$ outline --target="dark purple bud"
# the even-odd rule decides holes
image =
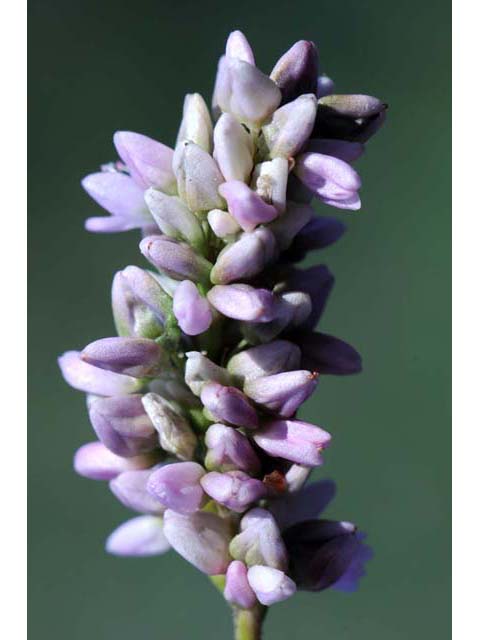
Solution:
[[[316,93],[318,98],[321,98],[325,96],[330,95],[334,92],[335,86],[333,80],[325,74],[321,74],[318,78],[317,83],[317,89]]]
[[[318,52],[314,43],[308,41],[302,40],[295,43],[277,62],[270,75],[282,92],[282,103],[289,102],[294,99],[303,94],[316,93],[317,88],[318,68]]]
[[[309,141],[307,151],[332,156],[340,159],[348,163],[352,163],[358,159],[364,153],[365,149],[364,145],[358,142],[352,142],[343,140],[327,139],[314,139]]]
[[[151,451],[159,446],[158,436],[151,421],[143,407],[141,394],[103,398],[95,397],[89,398],[88,405],[89,416],[93,427],[100,441],[115,454],[125,457],[130,457]]]
[[[299,370],[280,373],[268,376],[256,378],[245,382],[244,393],[256,403],[268,410],[287,418],[293,416],[301,404],[307,400],[316,388],[318,381],[318,374],[305,370]]]
[[[361,539],[356,532],[355,526],[347,522],[339,522],[323,520],[310,520],[294,525],[284,532],[283,537],[289,553],[291,574],[300,589],[312,591],[319,591],[332,586],[344,576],[356,558],[361,547]]]
[[[288,249],[295,237],[309,222],[315,213],[311,206],[304,204],[299,204],[289,200],[285,213],[267,226],[273,234],[281,251]]]
[[[355,119],[368,118],[377,114],[385,110],[386,104],[377,98],[372,96],[357,94],[343,95],[336,94],[323,97],[318,101],[319,109],[328,108],[340,115]]]
[[[360,372],[362,369],[362,360],[360,354],[351,346],[347,343],[339,339],[329,335],[321,333],[310,333],[303,332],[296,334],[295,340],[299,346],[302,352],[302,365],[321,374],[344,375],[348,375]]]
[[[386,114],[387,105],[374,97],[362,95],[329,95],[320,98],[317,111],[317,115],[312,136],[314,138],[330,138],[361,142],[366,142],[384,122]]]
[[[81,357],[83,361],[98,368],[139,378],[155,376],[164,365],[165,356],[160,346],[153,340],[129,337],[112,337],[98,340],[87,345],[81,353]]]
[[[253,434],[256,444],[271,456],[283,458],[302,465],[313,467],[323,464],[321,453],[330,443],[331,437],[329,433],[314,425],[306,422],[295,420],[275,420],[267,424]]]
[[[174,279],[181,280],[187,279],[196,282],[208,281],[209,275],[212,265],[204,258],[196,254],[187,244],[178,242],[171,238],[164,236],[148,236],[141,241],[140,245],[140,249],[143,255],[156,267]]]
[[[219,423],[210,425],[205,435],[205,444],[208,450],[205,459],[205,465],[208,470],[230,471],[235,470],[240,470],[248,473],[254,475],[258,473],[260,469],[260,462],[247,437],[235,429]]]
[[[280,528],[283,530],[303,521],[317,519],[334,497],[336,490],[335,483],[330,480],[321,480],[307,485],[292,493],[287,493],[275,499],[271,499],[269,503],[269,509],[274,516]]]
[[[239,427],[254,428],[258,427],[258,417],[255,410],[243,393],[234,387],[224,386],[215,382],[209,382],[203,388],[201,394],[201,400],[209,414],[216,420],[229,423]]]
[[[310,296],[312,307],[311,312],[305,325],[306,328],[314,328],[318,322],[324,310],[329,296],[334,284],[334,278],[332,274],[325,265],[318,265],[302,270],[298,269],[288,278],[287,285],[289,290],[300,290],[306,292]]]
[[[232,561],[229,565],[226,574],[226,579],[224,593],[225,599],[232,604],[245,609],[251,609],[257,602],[255,594],[249,584],[247,577],[247,569],[244,563],[240,561]]]
[[[302,260],[307,252],[327,247],[336,242],[346,231],[346,227],[344,223],[337,219],[332,217],[323,216],[314,218],[309,222],[298,232],[293,241],[287,254],[289,260],[294,261],[298,261]]]
[[[242,471],[236,470],[223,473],[213,471],[208,473],[202,477],[200,481],[204,491],[217,502],[223,505],[234,512],[241,513],[245,511],[251,504],[266,496],[267,491],[265,486],[262,481],[251,477]]]
[[[165,511],[165,507],[147,491],[147,483],[153,469],[142,470],[126,471],[122,473],[110,482],[110,488],[112,492],[122,504],[128,508],[141,513],[145,513],[155,515],[161,515]]]

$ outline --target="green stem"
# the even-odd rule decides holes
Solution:
[[[261,640],[262,634],[262,625],[267,611],[266,607],[259,605],[249,610],[233,607],[234,640]]]

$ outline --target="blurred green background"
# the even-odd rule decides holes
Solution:
[[[202,1],[30,0],[30,222],[29,245],[30,269],[30,452],[30,633],[32,639],[229,639],[230,623],[227,608],[206,578],[173,553],[154,559],[118,559],[105,555],[102,543],[109,532],[130,514],[114,500],[106,485],[75,476],[70,465],[74,450],[92,437],[82,395],[68,388],[57,371],[56,355],[113,332],[108,293],[113,273],[124,265],[141,262],[136,232],[113,236],[91,235],[83,230],[83,219],[99,210],[80,189],[79,179],[113,157],[112,132],[131,128],[173,145],[185,92],[198,91],[210,97],[217,61],[229,31],[241,27],[253,44],[259,66],[268,72],[279,55],[299,38],[317,42],[325,70],[335,78],[338,91],[376,94],[390,103],[389,120],[358,165],[363,181],[361,213],[339,215],[349,222],[349,231],[339,244],[317,256],[332,268],[338,279],[321,327],[353,343],[364,354],[364,374],[348,378],[325,378],[301,415],[334,433],[334,442],[318,475],[334,476],[340,489],[330,515],[355,521],[367,532],[376,554],[358,594],[302,593],[270,610],[265,639],[396,640],[450,637],[450,22],[450,5],[442,0],[411,3],[382,0],[223,2]]]

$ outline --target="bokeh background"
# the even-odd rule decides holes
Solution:
[[[241,27],[253,44],[259,66],[268,71],[280,54],[299,38],[317,42],[325,70],[335,78],[338,91],[376,94],[390,104],[389,121],[358,165],[364,183],[361,213],[338,213],[349,223],[349,231],[339,244],[316,256],[333,268],[337,281],[321,328],[354,343],[364,356],[364,373],[350,378],[324,378],[302,415],[334,433],[334,443],[318,476],[334,476],[340,489],[330,515],[358,522],[368,533],[376,555],[357,595],[302,593],[272,609],[267,620],[265,639],[397,640],[450,637],[450,104],[450,6],[446,0],[410,3],[389,0],[274,0],[231,2],[172,0],[30,0],[30,222],[29,245],[30,267],[30,454],[30,632],[32,640],[225,639],[231,636],[228,610],[208,580],[174,553],[154,559],[118,559],[105,555],[102,541],[129,513],[113,499],[106,485],[76,477],[70,465],[74,449],[92,438],[82,395],[68,388],[57,371],[56,356],[68,348],[78,348],[98,337],[113,334],[108,294],[113,273],[127,264],[141,264],[135,232],[113,236],[90,235],[83,230],[83,219],[98,210],[79,187],[81,177],[115,156],[110,138],[116,129],[134,129],[173,145],[185,92],[211,93],[217,60],[229,30]]]

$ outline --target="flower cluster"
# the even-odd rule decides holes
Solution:
[[[364,151],[364,144],[384,122],[386,105],[372,96],[334,94],[332,80],[320,74],[317,50],[311,42],[298,41],[277,61],[269,77],[258,69],[246,37],[237,30],[228,37],[225,54],[220,59],[213,97],[213,118],[200,94],[187,94],[175,149],[134,132],[117,132],[113,139],[120,160],[83,179],[86,192],[111,215],[87,219],[86,228],[97,233],[141,229],[140,251],[153,268],[127,267],[114,276],[112,291],[113,313],[118,336],[99,339],[79,351],[66,352],[58,362],[69,385],[87,393],[88,414],[98,440],[82,446],[75,455],[75,470],[85,477],[107,481],[115,497],[140,515],[119,526],[107,540],[107,551],[119,555],[156,555],[173,548],[199,570],[212,577],[236,611],[251,611],[286,599],[297,590],[354,589],[371,552],[352,523],[318,518],[335,492],[331,480],[305,484],[312,469],[322,464],[322,454],[332,438],[324,429],[297,419],[298,408],[315,390],[322,374],[353,374],[361,370],[361,356],[343,340],[315,330],[333,285],[333,276],[325,265],[301,269],[297,264],[309,252],[337,242],[346,228],[337,218],[316,215],[310,203],[314,197],[337,209],[358,210],[360,179],[352,164]]]

